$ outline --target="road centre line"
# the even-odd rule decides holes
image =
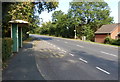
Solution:
[[[69,42],[64,42],[67,43]]]
[[[80,45],[79,45],[75,45],[82,48],[84,47]]]
[[[107,74],[111,74],[110,73],[106,71],[99,67],[96,67],[97,69]]]
[[[65,52],[58,52],[61,53],[65,54]]]
[[[61,50],[59,47],[57,49]]]
[[[116,57],[118,56],[113,54],[112,54],[102,51],[100,51],[101,53],[109,55]]]
[[[84,62],[85,63],[89,63],[87,61],[81,58],[78,59]]]
[[[74,56],[74,54],[69,53],[69,55]]]
[[[54,44],[53,47],[56,47]]]
[[[66,53],[65,49],[64,51],[63,49],[62,51]]]

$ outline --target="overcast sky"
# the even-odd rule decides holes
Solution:
[[[114,22],[117,23],[118,23],[118,3],[120,0],[105,0],[105,2],[107,2],[111,10],[109,11],[111,11],[110,16],[114,17]],[[59,0],[59,5],[57,9],[54,11],[62,10],[64,13],[68,13],[67,12],[69,8],[69,2],[73,1],[71,0]],[[40,18],[43,18],[43,22],[46,22],[51,21],[52,17],[51,17],[53,12],[55,12],[53,11],[49,13],[48,14],[45,10],[45,12],[42,12],[40,16]]]

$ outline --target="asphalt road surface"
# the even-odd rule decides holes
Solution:
[[[117,47],[109,46],[98,44],[91,43],[89,42],[79,41],[71,40],[60,38],[46,36],[40,35],[30,35],[30,36],[47,41],[49,43],[54,45],[58,47],[60,49],[65,51],[67,55],[66,59],[57,60],[46,60],[44,61],[48,61],[49,65],[48,63],[49,67],[47,68],[43,68],[45,70],[49,70],[46,72],[42,72],[47,75],[46,76],[48,80],[52,80],[56,78],[57,80],[61,79],[66,80],[66,79],[77,80],[118,80],[118,49]],[[67,64],[66,62],[63,63],[64,60],[68,60],[72,62],[72,63]],[[39,63],[44,63],[44,65],[40,65],[44,67],[46,63],[42,61]],[[52,63],[56,61],[57,63],[58,64]],[[52,67],[57,67],[53,69]],[[54,71],[54,75],[51,74],[53,73]],[[62,62],[62,64],[60,63],[58,62]],[[42,69],[42,67],[40,68]],[[52,73],[50,73],[51,71]],[[63,71],[60,71],[61,70]]]

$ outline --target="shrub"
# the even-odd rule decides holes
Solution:
[[[120,39],[117,40],[113,39],[109,38],[111,37],[106,37],[104,43],[109,44],[116,45],[120,46]]]
[[[120,46],[120,39],[116,40],[113,40],[112,44],[115,45],[116,45]]]
[[[107,36],[104,41],[105,44],[112,44],[113,43],[113,39],[112,39],[108,36]]]
[[[9,60],[10,55],[11,57],[12,51],[12,46],[13,42],[11,38],[3,38],[2,41],[2,60],[3,62],[7,60],[8,58]]]
[[[90,40],[94,37],[94,33],[92,29],[91,30],[90,26],[83,26],[83,31],[82,32],[85,37],[86,35],[86,40]]]

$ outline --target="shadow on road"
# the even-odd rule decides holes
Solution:
[[[31,35],[29,36],[34,38],[34,40],[53,40],[53,38],[45,36],[35,35]]]
[[[26,49],[33,48],[33,44],[31,43],[23,43],[23,49]]]
[[[44,37],[40,37],[40,39],[45,40],[52,40],[52,38]]]

